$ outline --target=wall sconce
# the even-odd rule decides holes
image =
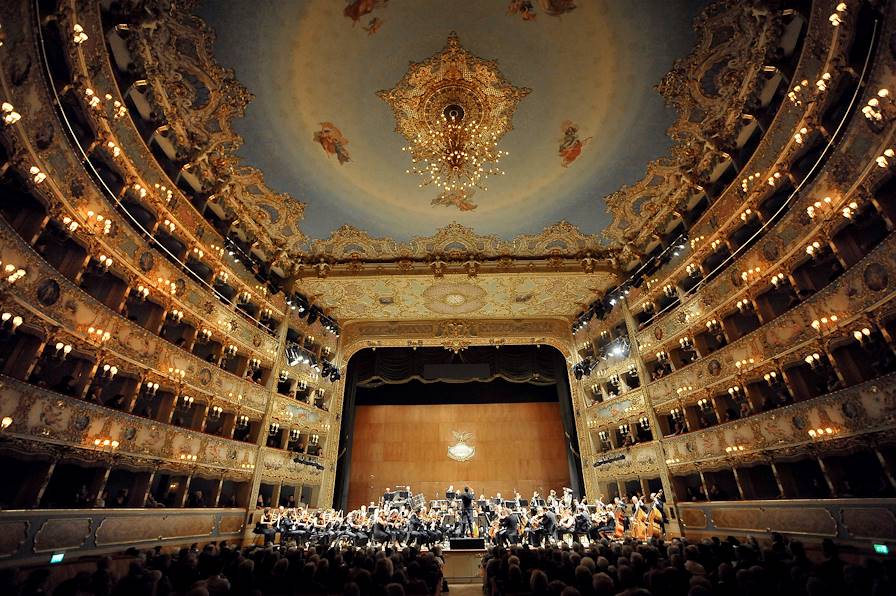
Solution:
[[[827,91],[832,78],[831,73],[826,72],[816,81],[815,85],[819,92],[825,92]]]
[[[782,273],[777,273],[771,277],[770,281],[774,288],[777,289],[783,284],[788,283],[788,278]]]
[[[142,302],[146,300],[150,292],[149,288],[141,284],[134,290],[132,292],[136,299]]]
[[[223,412],[223,408],[219,406],[214,406],[212,407],[211,407],[209,412],[209,416],[216,419],[220,418]]]
[[[172,295],[172,296],[176,294],[177,288],[176,283],[166,278],[159,277],[157,280],[159,286],[165,291]]]
[[[618,426],[618,430],[620,434],[620,435],[625,436],[630,432],[630,427],[626,424],[621,424]]]
[[[75,24],[73,27],[73,41],[76,45],[80,45],[89,39],[84,31],[83,27],[79,24]]]
[[[675,296],[675,287],[670,284],[668,284],[663,286],[663,292],[667,297],[671,298]]]
[[[833,202],[831,197],[827,196],[821,200],[817,200],[805,209],[810,219],[814,219],[816,216],[825,211],[830,211]]]
[[[721,325],[717,319],[713,319],[705,323],[706,327],[709,332],[714,334],[718,333],[722,330]]]
[[[783,175],[779,172],[774,172],[767,180],[767,184],[772,187],[776,186],[778,182],[782,179]]]
[[[793,138],[796,143],[800,145],[804,143],[806,137],[809,131],[807,127],[801,127],[798,132],[794,134]]]
[[[809,429],[808,432],[809,436],[813,439],[820,439],[824,438],[829,437],[839,432],[838,430],[831,427],[820,427],[816,429]]]
[[[838,27],[842,24],[845,14],[847,7],[845,2],[841,2],[836,6],[835,10],[836,11],[829,16],[829,20],[833,27]]]
[[[26,271],[22,268],[18,268],[14,265],[8,262],[3,268],[3,276],[2,281],[6,284],[11,286],[26,275]]]
[[[193,462],[197,461],[198,457],[196,454],[182,453],[180,455],[180,459],[184,461],[193,461]]]
[[[793,105],[798,107],[803,105],[805,99],[806,99],[809,86],[809,81],[804,79],[790,91],[787,95],[788,98]]]
[[[122,117],[128,113],[127,109],[120,101],[116,100],[113,103],[113,119],[118,119]]]
[[[734,386],[729,388],[728,388],[727,392],[732,398],[736,400],[740,398],[742,393],[740,386]]]
[[[841,213],[847,220],[852,220],[856,214],[858,209],[858,204],[856,201],[852,201],[841,209]]]
[[[670,415],[673,420],[679,421],[681,420],[683,416],[682,412],[679,408],[675,408],[670,411]]]
[[[101,370],[101,378],[106,379],[111,381],[114,378],[118,371],[117,367],[113,365],[105,364]]]
[[[871,334],[871,330],[867,327],[865,327],[860,330],[856,330],[852,333],[854,337],[859,343],[864,344],[869,341]]]
[[[94,262],[96,269],[100,272],[107,272],[113,263],[113,259],[104,255],[100,255]]]
[[[119,441],[109,438],[96,438],[93,442],[93,446],[100,448],[117,449],[120,445]]]
[[[111,220],[102,215],[88,209],[87,216],[87,223],[97,232],[106,235],[110,234],[112,224]]]
[[[687,265],[686,270],[687,274],[691,277],[696,277],[700,274],[699,267],[695,264],[692,263]]]
[[[66,344],[60,341],[55,343],[55,350],[54,357],[64,360],[72,350],[71,344]]]
[[[620,379],[618,375],[614,374],[608,378],[608,382],[612,385],[616,386],[617,388],[620,384]]]
[[[108,141],[106,146],[110,151],[113,157],[116,158],[121,154],[121,149],[112,141]]]
[[[817,240],[806,247],[806,254],[814,259],[818,254],[821,249],[821,243]]]
[[[665,351],[661,351],[656,353],[657,358],[660,362],[664,362],[668,361],[669,357],[668,353]]]
[[[95,341],[103,343],[107,341],[111,336],[110,332],[106,331],[102,329],[93,327],[89,327],[87,331],[89,338]]]
[[[740,219],[745,223],[749,220],[753,213],[752,209],[748,208],[747,207],[740,215]]]
[[[639,420],[639,425],[641,426],[642,430],[647,431],[650,429],[650,425],[649,420],[646,416],[642,416]]]
[[[249,360],[248,365],[249,370],[255,370],[259,368],[261,363],[260,359],[256,358],[253,358]]]
[[[237,352],[237,348],[234,344],[230,344],[223,350],[223,354],[225,358],[230,358],[236,356]]]
[[[247,291],[243,291],[237,295],[237,302],[243,305],[247,304],[251,298],[251,294]]]
[[[836,329],[837,323],[839,319],[837,315],[833,314],[832,315],[813,320],[811,324],[812,328],[821,334]]]
[[[21,119],[21,115],[16,111],[11,103],[7,102],[3,102],[0,106],[0,114],[1,112],[4,125],[13,125]]]
[[[13,422],[13,418],[9,416],[4,416],[0,421],[0,431],[4,431],[11,426]]]
[[[272,310],[268,308],[264,308],[259,313],[259,320],[262,322],[266,322],[270,320],[272,316]]]
[[[742,445],[734,445],[732,446],[726,446],[725,451],[730,454],[731,453],[740,452],[745,450],[745,447]]]
[[[741,273],[741,279],[744,281],[749,283],[759,277],[761,273],[761,268],[757,266],[749,269]]]
[[[279,374],[279,380],[280,382],[284,382],[288,380],[289,378],[289,372],[285,370],[281,370]],[[305,382],[300,383],[303,385],[304,383]],[[304,389],[304,386],[301,388]]]
[[[896,152],[893,148],[889,148],[884,151],[882,155],[876,158],[876,162],[879,167],[883,168],[887,168],[890,164],[888,160],[893,158],[896,156]]]
[[[240,428],[245,428],[249,426],[249,417],[244,415],[239,415],[236,420],[236,426]]]
[[[172,309],[165,314],[167,318],[175,323],[180,323],[183,318],[184,314],[182,310],[176,309]]]
[[[755,359],[752,357],[746,358],[735,362],[735,367],[739,370],[755,363]]]
[[[744,314],[745,313],[752,312],[754,309],[754,305],[750,299],[743,299],[736,302],[736,307],[740,313]]]
[[[771,371],[763,375],[764,379],[769,386],[773,386],[779,383],[778,374],[776,371]]]
[[[179,377],[180,379],[184,379],[187,371],[177,368],[169,367],[168,371],[171,376],[175,377]]]
[[[32,177],[33,182],[38,185],[42,183],[46,178],[46,174],[41,171],[37,166],[30,166],[29,173]]]
[[[631,376],[638,377],[638,373],[637,368],[635,364],[630,364],[627,370],[627,373]]]
[[[169,233],[173,233],[176,229],[176,227],[175,223],[171,221],[172,220],[166,218],[161,225],[161,227],[166,228]]]
[[[177,399],[178,405],[183,409],[189,409],[193,407],[194,403],[194,399],[192,396],[180,395]]]
[[[269,429],[269,433],[270,435],[274,435],[279,431],[280,427],[279,423],[275,422],[270,424]]]
[[[143,386],[145,394],[149,397],[155,396],[159,388],[159,383],[149,382]]]
[[[756,172],[742,179],[741,184],[742,191],[745,193],[749,191],[750,186],[760,177],[760,173]]]
[[[648,301],[644,303],[643,307],[643,311],[645,314],[652,315],[655,311],[655,305],[652,301]]]
[[[76,231],[79,227],[81,225],[70,217],[66,216],[61,219],[63,226],[63,230],[66,234],[70,235]]]
[[[821,366],[821,358],[820,353],[816,352],[812,354],[805,357],[804,360],[813,370]]]
[[[251,470],[255,469],[255,464],[247,463],[245,463],[240,465],[240,467],[247,470]]]
[[[197,342],[201,344],[205,344],[209,342],[212,336],[212,332],[206,328],[202,328],[197,334]]]
[[[696,402],[696,405],[702,410],[708,410],[712,407],[708,399],[704,398],[702,398]]]
[[[599,431],[598,433],[599,439],[600,437],[601,442],[608,443],[609,441],[609,436],[607,432],[605,431]]]
[[[23,322],[23,318],[18,315],[14,315],[9,312],[3,312],[0,316],[0,329],[2,329],[4,335],[12,335]]]
[[[300,436],[300,431],[297,429],[292,429],[290,432],[289,436],[291,442],[297,442]]]
[[[686,336],[679,339],[680,348],[687,351],[692,350],[693,346],[692,340]]]
[[[679,397],[680,396],[685,393],[687,393],[694,390],[692,386],[682,386],[677,388],[676,389],[676,393]]]

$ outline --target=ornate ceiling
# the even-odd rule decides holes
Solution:
[[[399,241],[428,235],[453,222],[509,240],[520,234],[534,234],[559,221],[571,221],[587,234],[599,233],[612,221],[602,198],[643,176],[647,163],[666,154],[671,143],[665,132],[676,117],[654,88],[676,59],[687,55],[695,43],[691,23],[702,3],[691,0],[653,0],[639,4],[637,12],[624,3],[605,1],[482,2],[478,0],[393,2],[382,0],[310,0],[306,2],[201,2],[197,13],[215,30],[214,56],[255,96],[232,126],[244,141],[237,153],[245,164],[260,168],[268,186],[305,204],[300,230],[310,238],[325,239],[344,224]],[[402,148],[410,131],[395,119],[415,100],[413,86],[425,80],[433,67],[408,72],[408,62],[422,62],[442,50],[451,31],[456,31],[462,46],[482,65],[494,60],[503,81],[489,77],[488,96],[511,85],[516,111],[500,146],[510,154],[500,163],[507,175],[488,180],[488,188],[464,202],[433,202],[433,188],[418,188],[419,178],[405,173],[411,163]],[[401,90],[410,90],[411,100],[394,108]]]
[[[329,312],[339,320],[423,320],[447,318],[476,319],[512,319],[551,316],[573,312],[589,302],[597,292],[605,288],[613,279],[608,273],[585,275],[578,273],[542,273],[537,275],[484,274],[476,277],[453,275],[434,279],[430,276],[419,275],[343,278],[310,278],[302,285],[314,299],[329,306]]]
[[[761,4],[726,0],[647,0],[636,5],[605,0],[514,0],[509,2],[346,0],[226,2],[175,0],[152,25],[133,32],[128,44],[151,85],[153,105],[168,121],[167,138],[189,162],[190,173],[212,197],[216,210],[278,275],[293,279],[338,319],[403,319],[466,314],[473,317],[570,315],[608,287],[667,231],[730,157],[742,116],[756,92],[751,87],[779,24]],[[499,146],[510,154],[500,162],[506,176],[488,178],[488,191],[477,191],[470,201],[434,200],[433,187],[418,188],[419,178],[406,173],[411,161],[402,148],[412,136],[402,128],[413,94],[448,71],[437,59],[453,30],[469,56],[464,63],[492,97],[508,91]],[[433,310],[431,295],[455,277],[466,289],[481,288],[487,294]],[[518,288],[530,288],[534,298],[517,303]]]

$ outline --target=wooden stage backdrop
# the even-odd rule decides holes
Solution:
[[[414,493],[423,492],[428,500],[438,495],[441,499],[449,484],[461,489],[466,483],[478,494],[492,495],[497,491],[508,497],[515,488],[528,500],[533,490],[559,489],[569,483],[565,438],[558,403],[515,403],[440,405],[365,405],[357,407],[353,437],[348,505],[351,509],[371,501],[378,501],[386,487],[409,484]],[[475,448],[475,455],[468,461],[458,462],[448,457],[448,448],[455,443],[453,431],[472,433],[472,438],[466,443]]]

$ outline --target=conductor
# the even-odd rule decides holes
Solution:
[[[460,536],[467,536],[469,530],[469,535],[472,536],[473,512],[472,505],[475,495],[468,486],[465,486],[463,492],[459,494],[462,506]]]

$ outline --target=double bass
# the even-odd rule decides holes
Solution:
[[[615,521],[614,538],[620,538],[624,537],[625,531],[624,524],[624,520],[625,516],[621,506],[617,506],[614,515]]]

